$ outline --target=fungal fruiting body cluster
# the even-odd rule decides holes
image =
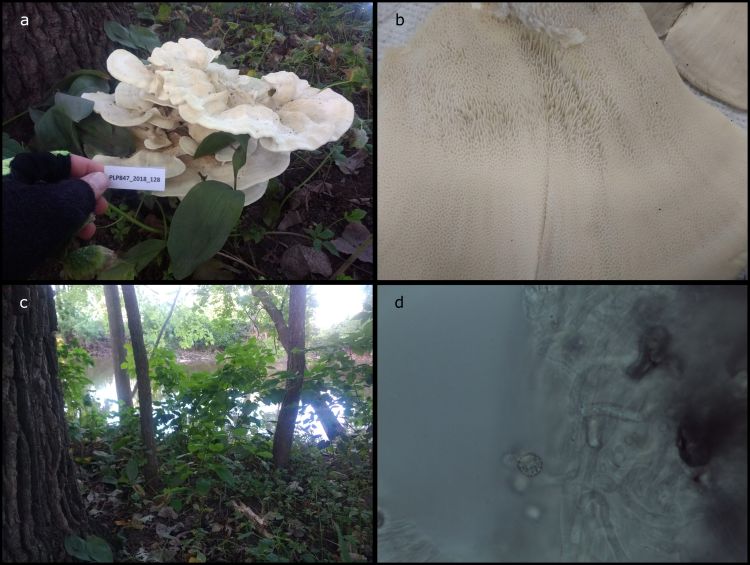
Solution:
[[[340,138],[351,126],[354,116],[353,104],[332,90],[314,88],[291,72],[274,72],[261,77],[240,76],[239,71],[214,62],[220,51],[210,49],[198,40],[182,38],[154,49],[146,65],[130,52],[120,49],[114,51],[107,60],[108,72],[120,82],[113,93],[84,93],[82,97],[94,102],[94,110],[108,123],[129,128],[138,140],[136,153],[127,159],[98,155],[93,159],[104,164],[161,167],[166,169],[166,190],[158,195],[184,197],[191,188],[203,178],[233,184],[232,156],[238,145],[231,145],[211,155],[198,158],[193,157],[200,143],[209,135],[216,132],[249,135],[246,164],[238,173],[237,188],[245,193],[245,205],[261,197],[269,179],[279,175],[288,167],[291,150],[315,150],[326,143]]]

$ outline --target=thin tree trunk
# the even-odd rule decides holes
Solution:
[[[276,467],[281,468],[288,466],[290,457],[294,431],[298,410],[305,366],[305,329],[306,285],[292,285],[291,290],[288,325],[284,323],[283,314],[273,303],[269,295],[261,289],[254,287],[254,292],[258,297],[276,326],[279,337],[287,353],[287,371],[296,376],[287,379],[285,395],[282,401],[274,436],[273,450],[273,462]]]
[[[337,437],[345,435],[345,430],[320,393],[320,392],[311,393],[310,403],[319,419],[329,441],[333,442]]]
[[[153,419],[151,391],[148,369],[148,362],[138,304],[133,285],[122,285],[123,296],[126,309],[137,376],[141,433],[146,452],[147,460],[144,470],[147,485],[153,493],[158,488],[159,482]]]
[[[48,286],[19,286],[3,286],[2,378],[3,440],[2,561],[44,562],[61,561],[67,558],[63,543],[66,535],[88,531],[85,509],[77,487],[75,466],[69,453],[69,441],[61,387],[59,382],[55,335],[57,324],[52,289]]]
[[[119,293],[117,285],[104,285],[103,287],[108,315],[112,349],[112,353],[117,394],[120,407],[124,406],[133,408],[129,377],[122,365],[126,361],[124,327],[119,297]]]

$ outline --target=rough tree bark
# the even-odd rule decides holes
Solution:
[[[122,285],[123,297],[127,314],[138,384],[138,392],[141,434],[146,451],[147,460],[144,470],[147,487],[154,493],[159,487],[158,467],[154,430],[150,381],[148,371],[148,359],[144,341],[139,309],[133,285]]]
[[[104,285],[103,287],[108,315],[112,348],[112,353],[117,393],[120,406],[124,405],[130,408],[133,408],[132,398],[129,383],[129,377],[127,373],[121,366],[126,359],[124,326],[123,322],[117,285]]]
[[[69,444],[62,392],[59,380],[55,338],[56,314],[52,290],[49,286],[3,286],[2,378],[3,440],[2,561],[48,562],[61,561],[67,558],[63,543],[66,535],[88,531],[84,506],[77,487],[75,466],[69,454]]]
[[[109,53],[117,47],[107,38],[102,25],[106,20],[114,20],[126,26],[133,21],[131,5],[126,3],[74,3],[66,2],[52,3],[10,2],[4,4],[2,12],[3,25],[2,46],[4,63],[10,72],[4,73],[2,84],[3,121],[26,110],[29,106],[40,104],[50,93],[50,89],[71,72],[81,69],[96,69],[106,71],[106,60]],[[20,141],[28,141],[33,132],[33,124],[27,115],[2,129]],[[29,26],[21,26],[23,16],[28,17]]]
[[[282,401],[274,436],[273,451],[273,462],[276,467],[283,468],[287,466],[289,462],[294,430],[297,417],[305,365],[305,329],[306,285],[292,285],[289,309],[288,324],[284,321],[282,312],[276,307],[268,293],[256,286],[253,287],[253,293],[258,297],[276,326],[279,337],[287,353],[287,371],[296,376],[287,379],[285,395]]]

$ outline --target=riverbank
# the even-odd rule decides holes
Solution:
[[[175,353],[177,362],[183,364],[187,363],[206,362],[211,362],[215,360],[215,356],[221,350],[217,349],[207,349],[203,350],[176,350]],[[112,355],[111,342],[107,341],[94,341],[83,346],[94,359],[102,359],[111,358]]]

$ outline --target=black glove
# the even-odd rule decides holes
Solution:
[[[23,153],[16,156],[11,163],[11,173],[3,178],[3,279],[27,279],[43,260],[57,253],[87,221],[95,209],[95,195],[90,185],[83,180],[69,178],[71,167],[70,156],[54,155],[47,153]]]

